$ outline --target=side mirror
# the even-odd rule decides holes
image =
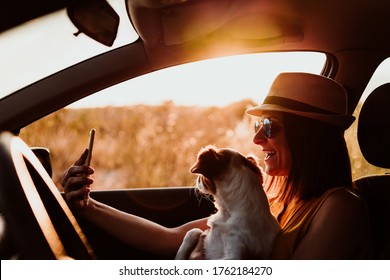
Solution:
[[[104,0],[70,0],[67,8],[67,12],[69,17],[73,24],[80,30],[73,35],[77,36],[82,32],[91,38],[111,48],[116,38],[120,19],[118,15],[110,5]]]
[[[39,147],[32,147],[31,149],[35,155],[39,160],[42,164],[49,175],[51,178],[52,176],[52,169],[50,157],[50,152],[47,148]]]

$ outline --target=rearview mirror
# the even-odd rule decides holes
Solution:
[[[112,46],[116,38],[120,19],[118,15],[110,5],[104,0],[70,0],[67,8],[67,12],[69,17],[72,22],[79,30],[73,35],[77,36],[82,32],[91,38],[107,46]]]

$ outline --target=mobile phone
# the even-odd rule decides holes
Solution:
[[[84,164],[86,166],[90,166],[92,153],[93,149],[93,146],[95,134],[96,130],[94,129],[95,128],[91,129],[89,136],[88,145],[88,150],[87,157]],[[85,194],[84,197],[83,202],[84,200],[84,205],[87,206],[88,202],[88,194]]]
[[[93,128],[92,128],[89,135],[88,148],[88,152],[87,157],[85,161],[85,166],[90,166],[91,159],[93,148],[94,139],[96,130]]]

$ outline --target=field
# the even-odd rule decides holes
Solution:
[[[94,175],[94,189],[106,189],[186,186],[194,184],[194,175],[188,171],[196,159],[196,155],[201,147],[211,144],[221,147],[229,147],[234,148],[245,154],[255,154],[261,159],[260,149],[252,143],[253,131],[253,119],[245,114],[245,109],[254,105],[251,100],[244,100],[225,107],[193,107],[177,106],[171,102],[167,102],[159,106],[136,105],[128,107],[112,107],[88,109],[64,109],[36,122],[23,130],[20,135],[30,146],[43,146],[50,149],[53,169],[53,179],[60,190],[60,181],[64,171],[75,162],[87,145],[88,135],[89,130],[93,127],[97,130],[95,141],[92,164],[96,171]],[[347,140],[354,172],[352,177],[357,178],[363,174],[372,173],[383,173],[384,171],[369,165],[362,157],[356,139],[356,123],[344,134]]]

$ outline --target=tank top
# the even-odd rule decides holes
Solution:
[[[294,253],[296,248],[306,233],[312,220],[324,202],[332,193],[340,191],[346,191],[356,196],[349,188],[343,187],[339,187],[328,190],[321,197],[306,201],[301,201],[289,203],[288,205],[283,205],[283,203],[277,202],[275,198],[271,198],[269,199],[271,211],[274,216],[277,217],[281,227],[281,232],[275,242],[273,250],[271,255],[271,259],[291,259]]]

